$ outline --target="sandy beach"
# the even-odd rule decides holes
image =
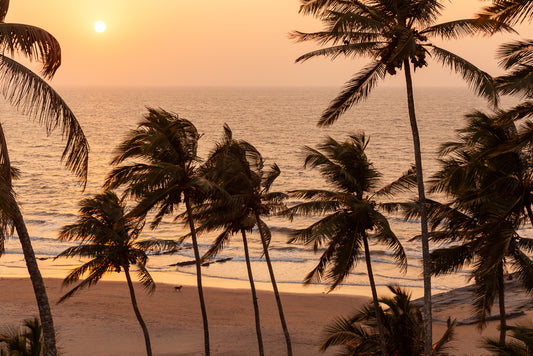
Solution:
[[[145,355],[141,331],[133,312],[125,283],[117,281],[104,281],[89,290],[85,290],[59,306],[55,303],[62,294],[61,279],[47,279],[46,283],[52,307],[60,347],[63,355]],[[195,286],[186,285],[179,291],[175,290],[174,285],[159,283],[156,291],[152,296],[146,295],[137,284],[139,305],[151,334],[154,355],[201,355],[203,350],[203,337],[201,319]],[[252,307],[249,290],[243,289],[230,289],[207,287],[205,293],[209,317],[213,355],[257,355],[257,350]],[[317,347],[323,327],[338,315],[345,315],[367,301],[368,297],[362,296],[316,293],[286,293],[281,294],[291,334],[295,355],[321,355]],[[2,325],[16,325],[22,320],[38,314],[29,280],[25,278],[1,278],[0,283],[0,312]],[[258,295],[261,312],[262,331],[266,355],[284,355],[285,346],[273,295],[267,291],[259,291]],[[481,355],[484,351],[478,347],[482,337],[497,335],[496,322],[490,322],[486,330],[481,335],[474,325],[462,325],[457,327],[454,345],[456,355]],[[434,331],[437,338],[443,332],[447,315],[461,319],[470,315],[469,297],[463,292],[444,307],[439,303],[435,308]],[[524,322],[531,319],[531,311],[524,316],[513,319],[509,323]],[[335,355],[335,350],[331,349],[326,355]]]

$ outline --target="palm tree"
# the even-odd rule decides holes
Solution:
[[[511,24],[514,24],[533,19],[533,4],[528,0],[492,0],[493,4],[484,8],[480,16],[489,16],[500,22]]]
[[[386,347],[385,351],[377,340],[375,304],[370,303],[348,318],[341,317],[326,328],[321,350],[325,351],[332,346],[339,345],[343,346],[343,351],[339,355],[347,356],[366,355],[375,355],[379,353],[390,355],[414,356],[424,354],[424,328],[422,315],[419,309],[411,303],[411,295],[399,287],[389,286],[390,291],[395,295],[391,298],[380,298],[379,302],[389,307],[382,314],[385,326]],[[447,344],[453,337],[455,322],[448,320],[448,326],[442,337],[433,345],[433,355],[447,355]]]
[[[137,214],[144,215],[151,210],[157,211],[151,226],[155,229],[164,217],[170,214],[184,202],[187,215],[190,216],[193,202],[199,199],[204,193],[210,189],[210,184],[197,174],[196,162],[198,164],[197,149],[199,135],[194,125],[189,121],[164,110],[148,108],[148,112],[144,121],[140,122],[138,128],[132,131],[118,149],[118,155],[113,159],[112,164],[117,165],[133,159],[141,159],[142,163],[133,163],[120,166],[114,169],[107,178],[105,186],[110,189],[126,186],[126,194],[139,199],[139,204],[133,211]],[[201,257],[199,251],[194,221],[191,217],[188,221],[196,264],[197,286],[203,321],[205,354],[210,355],[208,320],[203,292],[201,273]]]
[[[79,241],[78,245],[69,248],[59,254],[56,258],[63,257],[70,258],[74,257],[89,258],[87,262],[71,271],[63,281],[63,285],[67,286],[77,282],[83,275],[88,274],[85,279],[59,299],[60,303],[71,297],[80,290],[94,285],[107,273],[124,271],[126,278],[134,311],[143,332],[148,356],[152,354],[148,331],[137,304],[130,272],[131,264],[137,267],[139,280],[144,288],[151,294],[155,289],[155,284],[146,267],[148,259],[147,251],[173,250],[178,246],[175,241],[153,239],[138,241],[139,235],[143,227],[143,219],[127,214],[124,200],[119,198],[114,192],[106,191],[91,198],[84,199],[81,203],[80,215],[76,223],[62,227],[59,236],[60,241]]]
[[[62,156],[68,168],[85,184],[87,176],[88,156],[89,146],[82,130],[75,116],[68,106],[44,79],[51,79],[61,64],[61,50],[58,41],[49,33],[37,27],[29,25],[6,23],[5,19],[9,6],[9,0],[0,0],[0,45],[2,49],[0,56],[0,93],[10,103],[25,114],[33,118],[46,128],[47,134],[58,128],[67,142]],[[53,320],[44,283],[38,267],[30,238],[20,209],[13,197],[8,210],[2,213],[14,226],[20,241],[37,302],[44,335],[45,355],[52,356],[57,354]],[[0,162],[3,172],[10,172],[10,161],[4,133],[0,126]],[[22,55],[40,66],[40,76],[12,58],[14,54]],[[12,191],[11,180],[8,174],[2,174],[6,191]]]
[[[503,345],[498,340],[492,339],[485,339],[485,349],[492,351],[494,355],[519,356],[530,356],[533,349],[533,328],[530,326],[518,325],[516,326],[508,326],[506,329],[510,331],[514,340]]]
[[[284,334],[288,355],[292,355],[292,348],[290,336],[284,315],[283,308],[276,281],[268,249],[271,236],[268,226],[260,217],[267,216],[285,206],[281,202],[287,197],[284,193],[270,192],[270,188],[280,173],[279,167],[275,163],[267,173],[263,169],[264,163],[261,155],[254,146],[245,141],[233,139],[232,131],[226,124],[224,127],[225,135],[223,140],[210,155],[204,167],[204,173],[207,178],[218,185],[228,195],[224,196],[217,196],[202,207],[198,207],[197,215],[202,223],[202,230],[222,229],[223,230],[204,257],[212,257],[220,251],[231,235],[240,231],[243,237],[243,241],[249,278],[251,284],[254,301],[254,308],[256,307],[255,294],[245,231],[251,231],[254,226],[258,227],[264,254],[277,304],[278,311]],[[263,351],[260,333],[259,311],[255,309],[257,334],[261,355]]]
[[[499,31],[513,31],[509,27],[489,18],[456,20],[440,24],[434,24],[444,6],[443,1],[433,0],[416,1],[412,0],[373,0],[369,1],[319,0],[301,0],[300,12],[313,15],[325,23],[325,30],[313,33],[292,32],[291,37],[298,41],[314,41],[322,45],[332,45],[325,48],[310,52],[298,58],[295,62],[302,62],[317,56],[327,56],[333,59],[339,56],[353,57],[368,56],[372,58],[372,62],[347,82],[344,89],[330,104],[319,121],[318,126],[330,126],[349,108],[367,97],[378,82],[388,75],[395,75],[398,69],[403,69],[405,74],[409,117],[413,138],[416,172],[421,215],[422,254],[424,283],[424,317],[426,328],[426,347],[425,354],[429,356],[431,352],[431,287],[429,249],[427,221],[424,203],[425,194],[420,143],[414,103],[411,64],[416,68],[422,68],[427,65],[426,57],[429,55],[447,67],[460,74],[477,93],[491,100],[493,104],[497,103],[496,89],[491,76],[457,55],[429,42],[430,38],[454,39],[480,33],[489,35]]]
[[[374,194],[369,193],[376,187],[380,175],[366,156],[365,151],[368,141],[363,134],[353,134],[345,142],[338,142],[329,136],[317,149],[305,147],[306,156],[304,166],[318,169],[327,182],[334,186],[335,190],[301,190],[289,192],[290,196],[309,201],[291,207],[282,213],[292,219],[296,214],[325,216],[307,228],[293,231],[290,242],[300,241],[306,244],[312,244],[315,250],[322,245],[326,246],[317,266],[305,277],[304,284],[324,280],[331,283],[330,290],[335,289],[348,275],[356,265],[362,253],[364,254],[378,328],[381,336],[381,350],[386,350],[385,333],[380,315],[378,298],[372,269],[368,239],[372,238],[392,248],[396,259],[402,268],[406,268],[406,257],[402,246],[390,227],[386,218],[376,210],[376,203],[373,199],[374,195],[382,195],[409,185],[409,179],[384,188]]]
[[[528,39],[503,44],[498,51],[498,57],[502,68],[509,71],[509,73],[496,78],[498,89],[502,94],[507,94],[519,96],[526,99],[526,101],[507,111],[508,119],[514,120],[533,115],[533,78],[533,40]],[[509,24],[514,24],[526,21],[532,22],[533,16],[533,6],[530,1],[518,0],[494,0],[492,5],[484,8],[479,17],[490,17]]]
[[[24,320],[24,326],[26,330],[9,329],[1,333],[0,338],[0,356],[7,356],[11,355],[22,356],[39,356],[43,355],[43,345],[42,328],[38,317],[34,317],[36,318]]]
[[[449,200],[445,205],[428,199],[426,203],[432,228],[431,239],[438,243],[447,242],[448,246],[436,249],[431,254],[432,272],[437,275],[453,272],[468,264],[472,265],[472,275],[476,284],[474,306],[482,328],[485,323],[485,316],[489,312],[497,293],[500,316],[500,344],[504,345],[506,325],[504,273],[508,264],[514,268],[526,291],[533,292],[533,262],[528,255],[533,249],[533,239],[521,237],[517,229],[529,219],[532,224],[531,204],[533,195],[532,172],[533,163],[529,150],[517,149],[513,143],[518,134],[514,124],[503,124],[499,115],[491,116],[478,112],[467,116],[470,124],[460,131],[460,140],[442,145],[441,170],[434,175],[431,191],[437,193],[445,193]],[[407,218],[419,216],[419,206],[412,206],[407,209]]]

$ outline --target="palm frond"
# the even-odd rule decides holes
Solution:
[[[180,247],[180,243],[173,240],[157,239],[150,239],[148,240],[138,241],[133,244],[140,249],[145,251],[160,252],[174,252]]]
[[[496,78],[495,81],[499,91],[505,95],[514,95],[519,94],[525,97],[533,97],[533,65],[527,66],[518,66],[512,71],[508,74]]]
[[[366,42],[364,43],[360,43],[346,44],[324,48],[317,50],[312,51],[305,54],[299,57],[294,61],[297,63],[301,63],[313,58],[323,56],[328,57],[333,60],[342,55],[346,57],[354,58],[358,56],[365,56],[372,55],[373,52],[381,46],[382,46],[382,42]]]
[[[329,43],[337,44],[346,42],[351,43],[380,42],[377,41],[383,37],[379,33],[355,31],[336,31],[334,34],[329,31],[325,31],[310,33],[306,33],[298,31],[293,31],[289,33],[289,39],[295,40],[297,42],[314,41],[321,45],[325,45]]]
[[[440,37],[444,39],[457,39],[478,34],[492,35],[499,32],[506,32],[516,34],[517,32],[511,27],[498,21],[486,18],[484,19],[462,19],[439,24],[429,27],[420,32],[421,34]]]
[[[416,171],[413,165],[409,170],[403,173],[402,176],[390,184],[383,187],[373,194],[378,197],[381,196],[393,196],[398,193],[409,191],[415,187],[417,183],[416,178]]]
[[[87,288],[97,283],[103,276],[108,270],[110,266],[103,262],[99,259],[94,259],[96,260],[91,261],[76,269],[67,276],[62,284],[67,285],[73,283],[79,280],[80,276],[84,274],[86,271],[90,271],[89,275],[76,286],[60,298],[57,303],[61,303],[67,299],[71,297],[82,289]]]
[[[448,67],[453,71],[459,73],[472,89],[480,96],[487,98],[492,105],[496,107],[498,103],[498,97],[495,83],[492,77],[487,73],[481,70],[471,63],[464,59],[444,49],[431,45],[430,47],[432,56],[444,65]]]
[[[489,16],[499,21],[510,24],[516,24],[530,19],[533,12],[533,4],[528,0],[495,0],[493,4],[484,8],[481,13],[481,16]]]
[[[341,93],[332,101],[327,109],[326,109],[318,123],[318,126],[331,126],[340,116],[343,113],[356,103],[367,97],[379,80],[384,78],[386,74],[386,66],[380,62],[375,62],[362,70],[346,83]]]
[[[23,113],[36,120],[46,128],[47,134],[59,127],[66,143],[62,158],[69,169],[85,184],[87,177],[89,145],[81,127],[74,114],[64,101],[54,89],[40,77],[25,67],[6,56],[0,55],[0,76],[1,92],[4,98]]]
[[[516,65],[523,64],[521,65],[529,64],[533,63],[533,40],[519,40],[513,42],[502,44],[498,49],[497,54],[497,58],[500,59],[500,65],[506,70],[510,69]]]
[[[148,294],[153,294],[155,291],[156,285],[153,279],[144,264],[139,264],[137,265],[138,271],[138,278],[141,284]]]
[[[12,56],[15,54],[21,54],[30,60],[42,63],[42,67],[41,74],[46,78],[51,78],[55,73],[61,64],[61,50],[59,42],[48,32],[40,28],[31,25],[11,23],[0,22],[0,46],[2,54],[8,53]],[[4,9],[0,8],[0,18]]]

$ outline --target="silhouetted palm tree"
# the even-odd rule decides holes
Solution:
[[[516,326],[509,326],[505,329],[511,332],[511,336],[514,340],[502,345],[499,340],[491,339],[485,339],[485,349],[492,351],[494,355],[517,356],[530,356],[533,349],[533,329],[529,326],[518,325]]]
[[[284,193],[270,192],[270,188],[280,173],[279,167],[274,164],[268,172],[263,171],[263,158],[255,147],[242,140],[235,140],[229,127],[224,125],[225,136],[211,154],[204,167],[204,173],[207,178],[218,185],[228,195],[216,197],[198,210],[198,216],[203,224],[202,229],[209,230],[220,229],[224,230],[217,238],[205,257],[211,257],[220,251],[231,235],[240,231],[243,237],[248,272],[251,285],[254,289],[245,231],[251,231],[254,226],[258,227],[263,250],[275,296],[286,343],[288,355],[292,355],[292,349],[290,337],[285,319],[281,300],[277,286],[268,248],[271,236],[270,230],[261,217],[266,216],[283,207],[282,201],[287,197]],[[256,311],[256,327],[260,349],[262,349],[258,308]]]
[[[533,69],[533,40],[529,39],[522,40],[504,44],[498,49],[498,57],[500,60],[500,66],[510,72],[496,78],[498,89],[501,93],[506,94],[516,95],[526,99],[526,101],[507,111],[506,116],[510,119],[518,119],[533,115]],[[520,23],[526,21],[532,22],[533,16],[533,4],[527,0],[494,0],[492,5],[484,8],[480,16],[481,18],[488,17],[510,24]]]
[[[24,325],[25,329],[21,330],[17,330],[12,328],[2,331],[0,335],[0,356],[39,356],[43,355],[43,345],[42,328],[38,317],[34,317],[36,318],[24,320]]]
[[[164,216],[171,214],[184,202],[187,215],[190,216],[192,203],[210,189],[210,184],[197,174],[197,148],[199,135],[195,127],[191,122],[176,115],[160,109],[148,108],[148,113],[136,129],[131,131],[128,137],[118,148],[118,155],[113,159],[112,164],[117,165],[136,159],[143,161],[119,166],[112,171],[106,181],[106,188],[126,187],[126,194],[139,199],[139,205],[133,210],[135,214],[143,215],[152,210],[157,212],[151,226],[155,229]],[[210,355],[208,319],[204,299],[201,272],[201,258],[198,246],[194,219],[188,219],[196,265],[197,285],[203,321],[205,354]]]
[[[44,79],[49,79],[54,75],[61,63],[61,52],[59,43],[51,34],[35,26],[4,22],[9,6],[9,0],[0,0],[0,45],[2,49],[0,56],[0,93],[7,101],[25,114],[33,118],[46,128],[47,134],[58,128],[66,140],[66,146],[63,152],[63,158],[68,168],[85,183],[86,179],[89,147],[82,130],[74,114],[63,100]],[[36,298],[43,330],[45,349],[45,355],[56,355],[57,353],[53,320],[43,280],[39,270],[26,226],[18,204],[14,201],[10,204],[9,211],[2,212],[10,220],[18,235]],[[3,172],[10,172],[10,162],[4,133],[0,126],[0,162]],[[36,63],[40,68],[40,76],[12,58],[15,53]],[[12,190],[9,174],[1,174],[6,190]]]
[[[365,152],[368,141],[363,134],[351,135],[345,142],[338,142],[329,136],[317,149],[305,147],[306,158],[304,166],[318,169],[327,182],[333,186],[335,190],[305,190],[291,191],[288,195],[308,201],[294,206],[281,213],[292,218],[296,214],[325,216],[307,228],[293,231],[289,242],[299,241],[313,246],[316,251],[319,246],[326,246],[317,266],[306,276],[304,283],[324,280],[331,284],[330,290],[336,288],[348,275],[356,265],[362,254],[364,254],[372,295],[378,328],[381,332],[382,338],[381,350],[385,350],[386,340],[379,312],[379,303],[371,263],[369,244],[368,240],[372,239],[385,244],[394,251],[394,256],[400,264],[402,268],[406,268],[406,257],[402,246],[390,227],[386,218],[376,208],[373,191],[376,187],[380,175],[368,159]],[[402,182],[397,182],[376,192],[377,195],[390,193],[394,189],[409,185],[409,179]]]
[[[411,356],[422,355],[424,351],[424,327],[422,315],[418,307],[411,303],[411,295],[399,287],[389,286],[389,290],[395,295],[391,298],[380,298],[379,302],[389,307],[382,314],[385,326],[386,350],[382,350],[382,346],[378,341],[379,336],[376,327],[376,317],[375,304],[371,303],[363,307],[351,317],[347,318],[341,317],[326,328],[321,350],[325,351],[332,346],[339,345],[343,346],[343,351],[339,355],[347,356],[384,354],[391,355]],[[433,345],[433,355],[447,355],[447,344],[453,337],[455,322],[448,320],[448,326],[442,337]]]
[[[504,273],[509,264],[515,269],[526,291],[531,292],[533,288],[533,262],[528,255],[533,251],[533,239],[521,237],[517,229],[531,217],[531,206],[533,194],[532,173],[533,162],[529,153],[510,145],[518,134],[514,124],[502,124],[498,115],[490,116],[477,112],[468,116],[469,122],[467,127],[459,131],[461,136],[458,141],[445,144],[442,148],[441,168],[433,178],[432,192],[445,193],[449,200],[445,205],[427,199],[427,207],[432,228],[431,239],[439,243],[446,242],[451,245],[434,250],[431,254],[432,272],[437,275],[453,272],[468,264],[472,265],[472,276],[475,280],[475,296],[474,305],[482,327],[485,323],[485,316],[490,310],[496,295],[498,295],[501,328],[500,343],[505,345],[505,331],[506,327],[505,306]],[[419,216],[415,206],[407,217]]]
[[[425,202],[425,194],[419,135],[415,111],[410,63],[416,68],[422,68],[427,65],[426,57],[430,56],[445,66],[460,74],[478,94],[488,98],[495,104],[497,103],[496,89],[491,76],[464,59],[451,52],[437,46],[428,40],[432,38],[453,39],[480,33],[489,35],[499,31],[511,31],[510,27],[488,18],[456,20],[440,24],[434,24],[444,6],[443,1],[385,0],[360,1],[328,0],[301,0],[300,12],[313,15],[322,21],[325,25],[324,31],[312,33],[292,32],[291,37],[298,41],[313,41],[329,47],[310,52],[300,57],[295,61],[302,62],[317,56],[326,56],[334,59],[339,56],[353,57],[367,56],[372,58],[372,62],[347,82],[344,89],[330,104],[319,121],[319,126],[327,126],[333,124],[339,116],[355,104],[366,98],[379,81],[390,75],[395,75],[398,69],[403,69],[405,74],[409,116],[413,138],[419,201]],[[431,355],[431,289],[428,233],[425,206],[421,204],[421,225],[424,285],[424,318],[426,325],[426,356]]]
[[[496,20],[504,23],[515,24],[533,19],[533,4],[528,0],[492,0],[493,4],[484,8],[482,12],[481,16],[490,16]]]
[[[107,273],[124,271],[126,278],[134,311],[143,332],[146,346],[147,355],[152,355],[151,345],[147,328],[138,308],[129,268],[133,265],[137,267],[139,280],[144,288],[151,294],[155,289],[155,284],[145,265],[148,260],[147,251],[168,251],[176,248],[177,244],[173,241],[152,239],[139,241],[138,238],[143,226],[142,219],[127,214],[123,199],[119,199],[115,193],[110,191],[106,191],[91,198],[85,199],[81,202],[80,215],[77,222],[71,225],[64,226],[60,232],[59,239],[63,241],[79,241],[79,245],[68,248],[55,258],[64,257],[70,258],[75,257],[88,258],[87,262],[71,271],[62,284],[67,286],[77,282],[87,273],[87,277],[58,300],[62,302],[83,288],[87,288],[95,284]]]

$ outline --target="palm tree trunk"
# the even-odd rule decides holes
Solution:
[[[380,342],[383,356],[387,356],[387,345],[385,335],[385,330],[384,328],[381,310],[378,299],[376,287],[372,269],[370,254],[369,246],[367,236],[364,231],[362,235],[364,246],[365,254],[365,258],[367,269],[368,276],[371,289],[373,302],[376,314],[376,320],[380,337]]]
[[[192,211],[188,194],[185,192],[184,197],[188,217],[191,236],[195,258],[197,282],[197,287],[200,303],[202,315],[204,332],[204,337],[205,355],[208,356],[210,355],[209,333],[208,325],[208,321],[203,291],[201,271],[201,259],[198,246],[196,232],[192,215],[191,211]]]
[[[14,223],[22,248],[27,268],[29,273],[37,303],[43,331],[44,347],[44,356],[57,356],[55,332],[51,310],[44,282],[37,264],[34,251],[31,242],[24,220],[18,205],[13,206],[12,216]]]
[[[418,191],[420,208],[422,246],[424,292],[424,328],[425,332],[424,339],[424,355],[428,356],[432,355],[432,312],[430,263],[429,242],[428,225],[427,221],[425,192],[423,174],[421,152],[421,147],[415,111],[412,80],[411,76],[409,59],[405,59],[403,64],[405,73],[407,94],[409,116],[413,139]]]
[[[260,223],[260,219],[259,214],[256,213],[255,215],[258,228],[260,233],[263,250],[268,268],[272,285],[276,300],[280,319],[285,338],[287,349],[287,355],[292,356],[292,349],[290,336],[284,315],[283,307],[277,286],[271,261],[269,256],[268,247],[266,243],[265,237],[262,225]]]
[[[254,281],[252,272],[246,235],[246,234],[243,228],[241,230],[243,241],[243,246],[244,250],[248,276],[250,283],[254,309],[256,329],[256,333],[258,342],[259,354],[260,356],[264,356],[264,350],[261,332],[259,312],[257,298]]]
[[[129,271],[129,267],[125,267],[124,269],[126,277],[132,303],[135,314],[140,325],[142,329],[145,341],[147,356],[152,356],[152,353],[150,340],[148,330],[138,308],[134,290],[133,285]]]
[[[505,300],[504,298],[505,296],[504,275],[503,272],[503,262],[498,267],[498,294],[499,300],[500,326],[500,330],[499,345],[505,345],[506,333],[506,319]]]

